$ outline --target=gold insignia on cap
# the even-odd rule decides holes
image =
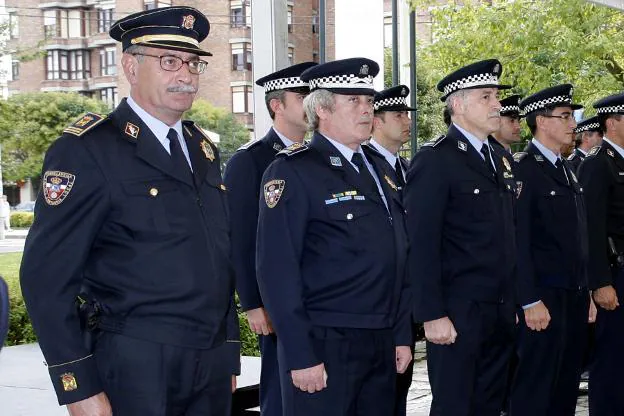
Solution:
[[[266,204],[270,208],[274,208],[277,204],[283,193],[285,186],[285,180],[275,179],[276,180],[271,180],[264,185],[264,195]]]
[[[73,373],[65,373],[60,376],[63,386],[64,391],[66,392],[70,392],[76,390],[77,390],[78,387],[76,379]]]
[[[384,178],[388,184],[393,190],[398,191],[398,189],[397,185],[393,182],[389,176],[385,175],[384,174]]]
[[[140,128],[132,123],[128,122],[127,121],[125,128],[125,133],[135,139],[137,138],[140,130]]]
[[[214,161],[215,157],[214,151],[208,141],[204,140],[202,140],[200,145],[203,152],[206,158],[210,160],[211,162]]]
[[[361,66],[359,73],[359,75],[366,76],[368,76],[369,72],[369,66],[366,64],[365,64]]]
[[[195,17],[192,15],[187,15],[183,17],[182,26],[183,28],[191,30],[193,28],[195,21]]]
[[[149,190],[149,194],[153,197],[156,197],[158,195],[159,191],[158,189],[153,187]]]
[[[494,66],[493,71],[496,75],[500,70],[500,64],[499,65],[498,63]]]
[[[511,171],[511,166],[507,158],[503,157],[502,160],[506,170],[509,171]]]

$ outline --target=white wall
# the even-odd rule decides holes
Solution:
[[[376,61],[380,67],[380,73],[375,78],[375,88],[379,90],[383,89],[383,66],[384,35],[383,20],[384,13],[382,0],[335,0],[335,54],[337,60],[354,57],[365,57]]]

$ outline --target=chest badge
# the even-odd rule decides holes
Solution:
[[[275,179],[271,180],[264,185],[264,194],[266,205],[270,208],[274,208],[278,203],[283,193],[285,186],[285,180]]]
[[[202,140],[200,145],[203,152],[206,158],[210,160],[211,162],[215,160],[215,155],[213,150],[208,141],[204,140]]]

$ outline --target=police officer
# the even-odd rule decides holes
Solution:
[[[209,22],[201,12],[189,7],[171,7],[131,14],[111,26],[110,36],[123,44],[122,68],[130,86],[130,94],[108,117],[89,113],[69,127],[48,151],[43,164],[42,186],[36,204],[36,218],[27,239],[21,269],[21,288],[60,403],[67,404],[70,415],[227,415],[230,410],[231,395],[239,365],[238,328],[233,305],[234,282],[231,267],[226,193],[221,178],[218,150],[199,126],[180,118],[191,106],[207,63],[199,57],[211,55],[197,46],[209,33]],[[81,289],[88,295],[79,297],[88,313],[86,325],[95,332],[96,344],[91,350],[83,342],[75,300]]]
[[[303,100],[308,122],[314,134],[310,144],[296,144],[282,151],[264,174],[257,238],[257,275],[261,295],[278,337],[278,356],[282,378],[284,415],[344,416],[357,415],[388,415],[393,413],[396,372],[404,372],[411,358],[409,302],[405,265],[407,247],[402,205],[393,170],[377,152],[363,150],[360,145],[370,136],[373,114],[373,77],[380,71],[376,62],[363,58],[353,58],[326,63],[306,70],[300,77],[310,85],[311,94]]]
[[[624,324],[624,311],[618,302],[624,288],[624,263],[621,256],[624,250],[624,175],[624,94],[617,94],[601,99],[593,105],[597,110],[600,127],[604,134],[601,146],[593,148],[580,166],[579,171],[580,180],[585,192],[588,216],[589,244],[589,281],[593,296],[598,308],[596,323],[594,360],[591,371],[589,397],[590,415],[624,415],[624,399],[621,394],[624,388],[624,358],[622,354],[624,343],[622,328]]]
[[[260,406],[262,414],[268,416],[281,416],[282,412],[279,373],[277,358],[277,341],[259,293],[256,277],[255,257],[258,204],[260,195],[261,179],[265,170],[274,159],[278,151],[295,143],[303,142],[307,127],[304,115],[303,100],[309,91],[308,84],[300,79],[301,73],[306,69],[317,64],[305,62],[280,70],[257,80],[256,84],[264,88],[266,106],[274,125],[263,138],[249,143],[241,147],[228,162],[224,174],[224,180],[229,192],[230,223],[233,259],[237,290],[242,307],[246,314],[251,330],[259,335],[262,363],[260,383]]]
[[[517,213],[518,259],[518,302],[522,309],[519,313],[518,363],[511,392],[510,415],[574,415],[583,354],[589,305],[587,286],[587,251],[586,212],[581,188],[573,171],[560,152],[573,141],[576,124],[572,113],[583,106],[572,103],[572,84],[563,84],[542,90],[524,99],[519,105],[534,138],[524,152],[516,154],[518,193]]]
[[[512,349],[514,322],[513,278],[515,266],[515,245],[512,202],[515,190],[512,168],[506,159],[493,155],[488,136],[500,128],[498,90],[510,87],[498,83],[502,68],[498,60],[492,59],[474,63],[453,72],[438,83],[450,115],[452,123],[446,135],[423,146],[413,159],[408,174],[405,196],[410,253],[408,266],[414,290],[414,314],[417,322],[423,322],[427,343],[427,362],[433,397],[430,414],[443,416],[498,415],[502,409],[509,360]]]
[[[402,188],[405,184],[406,174],[409,162],[398,154],[400,147],[410,139],[410,127],[411,123],[409,113],[416,110],[407,105],[407,97],[410,91],[408,87],[404,85],[399,85],[382,91],[375,94],[373,126],[372,131],[372,136],[368,145],[379,152],[395,170],[397,183]]]
[[[501,106],[500,113],[501,124],[499,129],[491,135],[494,137],[493,144],[502,146],[504,151],[505,151],[511,155],[511,145],[520,141],[521,139],[520,115],[519,102],[522,96],[518,95],[512,95],[501,100],[500,101]]]
[[[593,116],[578,123],[577,127],[575,129],[576,137],[574,150],[567,159],[574,172],[577,172],[580,165],[592,148],[600,145],[602,141],[602,131],[597,116]]]

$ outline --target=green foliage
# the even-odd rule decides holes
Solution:
[[[393,65],[392,58],[392,48],[386,47],[384,50],[384,90],[393,86],[392,77],[392,70],[393,72],[392,63]]]
[[[482,2],[450,2],[444,6],[434,5],[430,0],[413,0],[412,4],[418,7],[431,6],[432,24],[432,45],[421,45],[419,52],[419,63],[430,69],[432,78],[438,80],[451,71],[461,66],[481,59],[498,58],[503,64],[502,82],[515,86],[508,94],[517,93],[525,96],[540,89],[560,83],[569,82],[575,86],[575,99],[589,105],[598,98],[622,90],[624,86],[624,53],[618,41],[624,33],[624,14],[616,10],[581,0],[521,0]]]
[[[12,96],[5,102],[0,103],[0,142],[3,146],[2,157],[3,180],[17,180],[27,178],[35,178],[40,175],[44,154],[52,142],[58,138],[64,128],[88,111],[99,113],[108,113],[108,107],[103,102],[85,97],[75,93],[65,93],[40,92],[19,94]]]
[[[437,80],[432,77],[429,67],[419,62],[417,65],[417,106],[418,110],[417,115],[418,130],[417,135],[419,143],[423,143],[435,138],[446,132],[447,128],[443,121],[443,115],[444,103],[439,99],[440,95],[436,89]]]
[[[34,218],[34,213],[30,212],[12,212],[10,216],[10,224],[12,228],[26,228],[31,226],[33,222]]]
[[[238,317],[240,328],[241,355],[248,356],[260,356],[260,354],[257,335],[250,330],[246,316],[245,312],[238,312]]]
[[[194,103],[192,108],[184,114],[184,118],[192,120],[204,129],[212,131],[220,135],[220,143],[218,143],[222,163],[226,163],[229,158],[239,147],[250,139],[250,134],[244,125],[237,121],[235,117],[228,111],[222,108],[216,107],[207,101],[198,98]]]

